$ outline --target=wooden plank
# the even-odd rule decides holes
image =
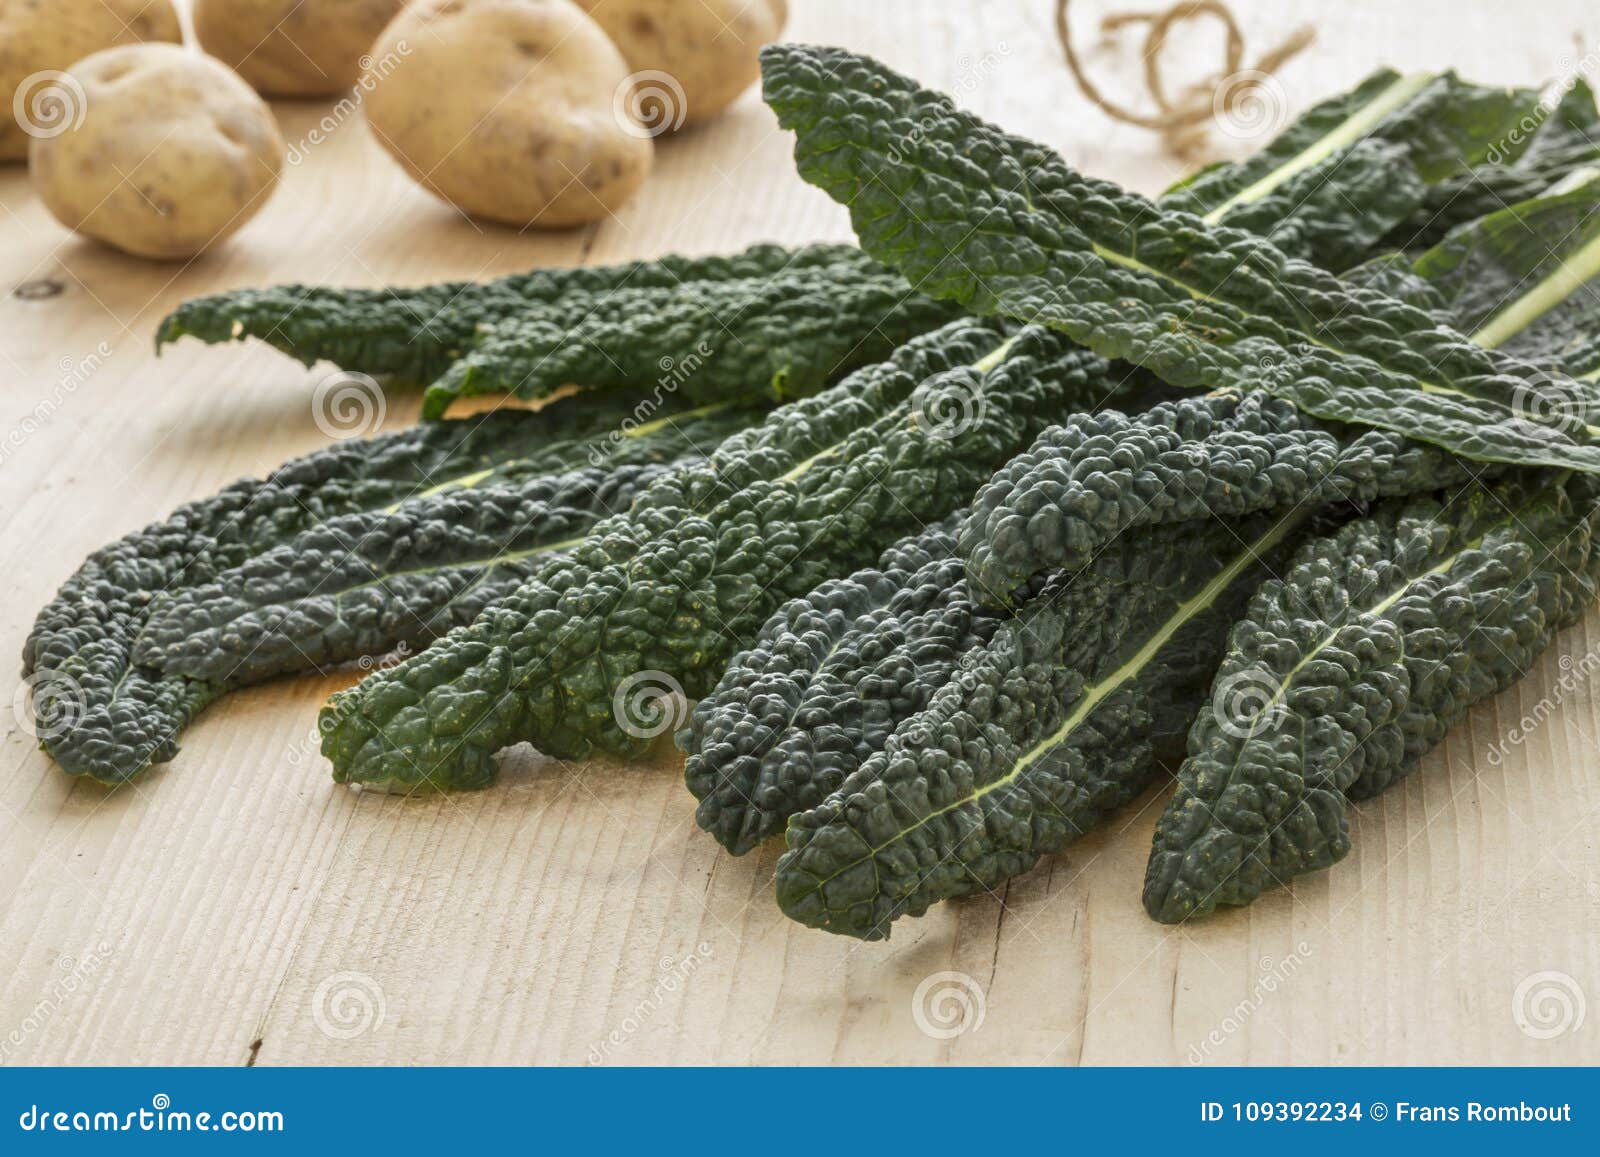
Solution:
[[[1175,930],[1145,920],[1137,897],[1151,830],[1166,793],[1154,790],[1093,836],[992,895],[943,906],[877,945],[846,942],[784,921],[770,898],[776,847],[730,858],[697,830],[670,745],[631,765],[511,756],[501,786],[477,795],[413,801],[335,788],[308,734],[320,701],[352,677],[286,680],[225,699],[188,732],[178,761],[114,794],[61,776],[5,714],[0,757],[0,1063],[992,1063],[1593,1063],[1600,1060],[1598,1018],[1548,1040],[1516,1019],[1566,982],[1600,1000],[1600,781],[1594,770],[1600,715],[1590,686],[1600,615],[1590,615],[1517,688],[1475,712],[1401,789],[1358,809],[1351,860],[1241,911]],[[258,348],[148,350],[152,324],[181,298],[227,286],[298,280],[374,285],[497,274],[530,266],[849,236],[844,213],[793,176],[786,141],[752,95],[719,124],[667,145],[643,195],[604,227],[561,236],[519,235],[466,222],[406,183],[353,119],[307,150],[268,209],[227,247],[189,266],[142,264],[64,237],[12,169],[1,173],[0,373],[5,375],[0,503],[9,583],[0,648],[16,655],[34,612],[91,549],[229,481],[324,443],[307,401],[317,376]],[[875,6],[815,0],[796,6],[791,35],[872,51],[1103,175],[1155,192],[1179,172],[1146,134],[1110,124],[1080,98],[1057,61],[1044,2]],[[1597,43],[1600,18],[1576,0],[1544,5],[1536,28],[1508,9],[1447,3],[1314,5],[1239,4],[1261,44],[1309,14],[1323,29],[1320,49],[1284,71],[1284,99],[1297,107],[1378,65],[1456,66],[1478,78],[1528,82]],[[305,141],[325,107],[280,105],[288,139]],[[59,296],[23,301],[11,289],[41,278],[63,286]],[[1096,52],[1093,67],[1128,76],[1131,53]],[[388,397],[388,427],[413,420],[414,398]],[[976,1030],[946,1034],[963,1001]],[[1538,720],[1523,743],[1504,739],[1523,716]]]

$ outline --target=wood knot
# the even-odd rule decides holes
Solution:
[[[13,291],[13,296],[21,300],[30,301],[44,300],[58,296],[64,292],[65,287],[61,282],[47,278],[28,280],[17,285]]]

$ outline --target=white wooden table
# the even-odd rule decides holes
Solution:
[[[321,700],[351,679],[289,679],[226,698],[188,731],[176,761],[116,793],[64,777],[0,708],[0,1060],[6,1063],[927,1062],[1164,1063],[1600,1062],[1600,1008],[1552,1038],[1519,1027],[1516,1005],[1557,984],[1600,1002],[1600,715],[1588,683],[1558,694],[1559,663],[1591,655],[1600,621],[1591,613],[1520,686],[1476,711],[1401,789],[1357,809],[1350,860],[1243,910],[1177,929],[1147,921],[1137,894],[1162,791],[1152,791],[1099,833],[989,897],[948,904],[872,946],[800,928],[781,917],[770,895],[776,847],[732,859],[695,828],[675,751],[629,765],[512,759],[498,788],[472,795],[409,801],[337,788],[308,736]],[[308,405],[313,374],[262,348],[180,346],[154,359],[152,327],[180,299],[211,290],[292,280],[371,285],[497,275],[544,263],[592,262],[849,236],[844,212],[793,175],[787,139],[751,93],[721,122],[663,146],[656,175],[614,223],[562,236],[522,236],[465,222],[404,180],[355,118],[309,149],[263,214],[222,250],[189,266],[143,264],[64,235],[32,197],[20,170],[0,171],[0,426],[13,433],[0,464],[5,586],[0,653],[16,656],[34,613],[90,550],[234,479],[325,443]],[[873,52],[1093,172],[1155,192],[1178,173],[1148,134],[1113,125],[1081,99],[1059,62],[1046,3],[798,1],[790,35]],[[1473,78],[1532,84],[1600,43],[1600,10],[1584,0],[1541,0],[1538,14],[1493,0],[1357,0],[1339,5],[1256,1],[1239,5],[1260,46],[1307,14],[1322,25],[1320,47],[1284,70],[1284,90],[1298,108],[1376,67],[1457,67]],[[920,1031],[912,1009],[917,987],[938,972],[961,972],[983,996],[982,1025],[947,1040]],[[287,139],[304,142],[328,105],[278,105]],[[1544,720],[1494,762],[1487,755],[1525,714]],[[1133,76],[1132,52],[1092,57],[1101,75]],[[390,395],[388,427],[413,420],[415,400]],[[13,289],[40,280],[61,286],[58,296],[25,301]]]

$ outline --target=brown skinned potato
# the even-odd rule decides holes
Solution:
[[[635,114],[654,130],[666,131],[704,122],[716,116],[759,77],[759,49],[780,35],[788,13],[784,0],[578,0],[617,45],[633,72],[665,74],[640,77],[634,103]]]
[[[275,186],[285,146],[266,103],[235,73],[207,55],[166,44],[137,44],[102,50],[74,64],[68,73],[87,97],[83,121],[57,136],[32,140],[29,160],[32,185],[52,214],[68,227],[138,256],[178,259],[196,254],[232,233],[259,209]]]
[[[233,68],[260,93],[278,98],[333,95],[351,87],[360,75],[373,41],[405,4],[405,0],[194,0],[193,19],[196,38],[204,49]]]
[[[517,226],[568,227],[603,218],[631,195],[652,166],[653,146],[649,136],[620,106],[628,91],[628,66],[600,28],[569,0],[418,0],[397,16],[370,50],[374,59],[397,58],[400,62],[383,78],[363,78],[366,115],[377,139],[423,186],[469,214]]]
[[[81,102],[74,91],[45,74],[64,71],[85,56],[110,46],[145,41],[181,42],[180,22],[171,0],[0,0],[0,162],[26,160],[31,137],[62,130],[79,116]],[[27,126],[16,119],[17,99]]]

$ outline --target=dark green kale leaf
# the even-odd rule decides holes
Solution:
[[[1359,261],[1395,223],[1406,218],[1426,197],[1426,186],[1409,162],[1405,145],[1370,137],[1328,155],[1296,173],[1258,200],[1227,201],[1201,218],[1207,222],[1261,234],[1287,256],[1304,259],[1332,271],[1344,270]],[[1162,205],[1179,209],[1183,198],[1162,198]]]
[[[1580,612],[1593,591],[1592,565],[1563,553],[1583,550],[1594,506],[1588,479],[1566,482],[1568,514],[1547,507],[1538,472],[1517,472],[1493,492],[1470,487],[1443,501],[1390,502],[1371,518],[1305,547],[1301,571],[1279,583],[1276,604],[1265,586],[1234,643],[1241,651],[1293,663],[1290,646],[1247,624],[1288,607],[1298,630],[1314,630],[1320,617],[1330,629],[1328,649],[1297,667],[1292,680],[1274,685],[1272,668],[1244,671],[1232,654],[1215,682],[1211,712],[1202,712],[1190,743],[1210,727],[1209,747],[1194,747],[1178,794],[1159,830],[1146,888],[1146,904],[1158,919],[1179,919],[1221,903],[1246,902],[1272,880],[1332,863],[1349,849],[1345,807],[1337,784],[1358,767],[1383,768],[1383,784],[1413,765],[1468,706],[1526,670],[1554,630]],[[1464,227],[1415,262],[1410,275],[1436,294],[1450,321],[1482,342],[1517,342],[1520,353],[1539,364],[1577,373],[1594,358],[1588,335],[1600,326],[1594,245],[1596,181],[1581,175],[1544,196],[1510,207]],[[1534,573],[1557,567],[1556,581],[1528,578],[1498,605],[1480,592],[1458,598],[1453,583],[1478,583],[1485,559],[1459,552],[1441,574],[1420,574],[1426,549],[1456,551],[1489,521],[1512,516],[1518,534],[1546,538],[1549,526],[1579,525],[1571,536],[1532,551]],[[1284,762],[1265,770],[1239,711],[1255,711],[1304,732],[1307,720],[1284,716],[1295,701],[1341,722],[1331,733],[1343,747],[1323,747],[1325,719],[1313,722],[1305,738],[1316,768],[1286,751],[1287,740],[1263,727],[1259,736]],[[1403,705],[1387,726],[1380,711],[1365,715],[1375,688],[1388,695],[1399,666],[1415,672],[1422,657],[1438,657],[1443,648],[1448,661],[1429,668],[1417,694],[1434,696],[1411,717]],[[1359,605],[1364,583],[1377,573],[1389,585],[1370,597],[1380,601],[1394,594],[1394,632],[1380,622],[1376,637],[1404,641],[1406,654],[1375,660],[1380,651],[1354,635],[1368,623]],[[1241,829],[1231,835],[1224,823],[1203,831],[1201,812],[1224,793]],[[1243,771],[1224,788],[1209,760],[1232,744]],[[1444,612],[1431,624],[1404,614],[1414,599],[1437,597]],[[1386,747],[1396,727],[1407,735],[1400,771]],[[1503,558],[1522,548],[1490,527],[1488,539]],[[1496,660],[1467,675],[1459,670],[1488,646]],[[1340,672],[1337,657],[1347,646],[1365,667]],[[1252,826],[1249,809],[1272,818],[1272,825]],[[1366,791],[1352,778],[1344,795],[1355,798]],[[1533,504],[1527,517],[1513,509],[1522,496]],[[1332,769],[1321,758],[1327,752],[1347,766]],[[1348,686],[1351,700],[1335,704],[1334,694]],[[1502,616],[1518,614],[1509,636]]]
[[[1167,190],[1160,200],[1164,207],[1201,216],[1207,223],[1243,228],[1269,236],[1281,251],[1337,271],[1364,255],[1375,241],[1414,210],[1425,198],[1425,184],[1408,160],[1404,145],[1386,140],[1381,131],[1386,123],[1414,124],[1404,113],[1436,79],[1427,74],[1404,75],[1382,68],[1354,88],[1318,103],[1300,116],[1262,150],[1238,162],[1219,161],[1197,171]]]
[[[700,801],[696,821],[737,855],[779,831],[791,815],[815,806],[884,745],[901,721],[922,710],[962,662],[975,662],[1001,619],[978,604],[998,602],[1022,583],[1032,567],[976,579],[982,599],[974,600],[967,565],[952,556],[953,538],[941,525],[892,547],[874,568],[828,582],[777,610],[749,649],[735,656],[714,691],[700,699],[678,741],[687,754],[686,783]],[[1336,473],[1322,489],[1334,494],[1337,482],[1387,493],[1374,471],[1393,470],[1392,488],[1413,490],[1461,475],[1461,466],[1432,447],[1402,448],[1399,436],[1370,431],[1355,449],[1341,445],[1333,427],[1299,415],[1281,400],[1230,394],[1171,403],[1157,414],[1079,414],[1067,420],[1071,428],[1100,430],[1091,494],[1079,477],[1078,549],[1054,554],[1050,565],[1074,569],[1086,564],[1100,545],[1135,526],[1207,513],[1191,489],[1207,467],[1218,467],[1207,483],[1214,498],[1225,485],[1244,488],[1228,498],[1239,513],[1309,493],[1318,475],[1291,475],[1284,456],[1271,459],[1271,473],[1255,473],[1270,461],[1218,443],[1221,430],[1265,432],[1261,442],[1301,434],[1300,469],[1317,464]],[[1322,190],[1343,200],[1339,216],[1374,192],[1373,171],[1356,163],[1338,141],[1355,139],[1362,122],[1381,123],[1392,106],[1409,103],[1418,89],[1445,87],[1424,78],[1384,93],[1397,78],[1392,72],[1308,113],[1258,159],[1207,171],[1167,197],[1219,205],[1247,188],[1253,227],[1287,230],[1308,205],[1297,183],[1304,154],[1324,144],[1342,163],[1314,168]],[[1188,453],[1166,476],[1167,487],[1127,487],[1132,475],[1122,441],[1163,423],[1186,432]],[[1066,434],[1051,429],[1025,454],[1002,469],[980,498],[1058,447]],[[1444,310],[1443,301],[1398,253],[1389,260],[1409,292],[1430,295],[1429,307]],[[1143,400],[1124,389],[1115,401],[1132,412]],[[1411,119],[1406,128],[1414,139],[1429,135]]]
[[[1247,904],[1266,888],[1335,863],[1350,850],[1346,800],[1373,796],[1404,777],[1470,707],[1521,678],[1558,631],[1576,621],[1595,598],[1600,569],[1595,533],[1600,497],[1587,476],[1564,481],[1545,472],[1522,472],[1490,489],[1472,484],[1438,497],[1389,501],[1364,518],[1302,546],[1285,576],[1265,582],[1232,632],[1210,699],[1193,724],[1175,795],[1158,825],[1145,885],[1145,907],[1156,920],[1174,923],[1225,905]]]
[[[908,706],[940,690],[958,666],[982,665],[988,638],[971,638],[958,656],[950,656],[947,639],[976,623],[987,637],[999,621],[975,608],[965,582],[938,595],[926,614],[896,616],[866,615],[853,624],[818,618],[804,601],[791,604],[770,621],[761,642],[735,660],[717,691],[701,701],[684,737],[692,789],[705,799],[698,817],[718,838],[773,832],[786,816],[813,805],[820,789],[829,791],[885,745],[894,727],[921,708]],[[1405,443],[1392,434],[1326,424],[1294,415],[1286,403],[1260,396],[1220,396],[1164,403],[1167,413],[1189,411],[1186,430],[1205,429],[1211,439],[1233,438],[1232,453],[1237,456],[1240,429],[1313,432],[1319,475],[1285,475],[1281,458],[1271,473],[1208,471],[1236,460],[1199,439],[1185,444],[1192,456],[1168,462],[1167,487],[1137,486],[1139,502],[1126,502],[1134,462],[1115,439],[1101,447],[1100,484],[1085,493],[1079,521],[1087,529],[1080,550],[1059,555],[1060,565],[1082,566],[1118,534],[1091,530],[1097,519],[1108,519],[1124,534],[1177,515],[1207,519],[1211,512],[1191,498],[1207,491],[1220,508],[1246,507],[1230,489],[1274,488],[1284,504],[1313,494],[1315,478],[1342,479],[1348,487],[1321,487],[1323,497],[1425,490],[1462,479],[1464,466],[1431,447]],[[1183,696],[1167,700],[1179,737],[1205,696],[1204,682],[1193,682]],[[1384,262],[1403,270],[1413,293],[1432,295],[1431,307],[1445,311],[1445,299],[1402,258]],[[1118,430],[1157,420],[1155,414],[1131,420],[1118,414],[1072,421],[1110,421]],[[870,655],[876,663],[850,665],[855,654]],[[1228,622],[1216,622],[1217,652]],[[1049,444],[1058,432],[1046,431],[1035,448]],[[1006,589],[1020,574],[990,582]],[[819,669],[815,655],[824,646],[830,653]],[[1145,505],[1155,505],[1161,517],[1145,517]]]
[[[1158,528],[1119,539],[1086,569],[1053,583],[962,660],[959,670],[822,804],[792,818],[777,872],[777,897],[786,914],[810,926],[865,939],[886,938],[894,918],[920,914],[939,900],[992,887],[1067,844],[1144,787],[1154,775],[1156,754],[1180,737],[1192,714],[1191,700],[1214,668],[1228,627],[1259,577],[1307,515],[1260,516],[1228,526],[1213,520]]]
[[[969,596],[951,525],[948,520],[891,546],[874,567],[825,583],[778,608],[749,647],[732,660],[713,692],[699,700],[677,743],[687,754],[685,781],[700,802],[696,822],[738,856],[780,831],[792,814],[817,805],[869,756],[878,751],[903,719],[921,709],[973,648],[991,635],[999,620],[980,611]]]
[[[508,410],[471,419],[427,425],[363,440],[344,441],[287,463],[264,479],[240,481],[94,553],[40,613],[24,649],[24,675],[30,678],[40,743],[68,773],[117,784],[177,754],[177,733],[240,677],[231,668],[197,667],[197,678],[151,665],[146,628],[162,603],[213,583],[255,558],[292,543],[291,556],[328,525],[399,527],[411,518],[417,535],[393,534],[386,564],[405,570],[408,551],[436,552],[453,533],[409,511],[439,511],[437,504],[454,490],[515,483],[538,490],[547,471],[569,478],[586,463],[618,463],[604,484],[610,500],[618,503],[659,469],[649,464],[699,452],[680,432],[697,425],[690,412],[639,426],[628,404],[585,397],[561,400],[536,413]],[[361,625],[361,641],[380,653],[419,633],[416,620],[398,613]],[[411,600],[411,610],[447,609],[450,589],[438,588]],[[321,660],[353,657],[342,634]],[[720,416],[707,414],[702,432],[727,431]],[[312,668],[310,657],[293,670]]]
[[[1469,170],[1456,172],[1429,186],[1424,202],[1384,240],[1390,247],[1418,250],[1435,244],[1460,224],[1483,217],[1537,195],[1574,169],[1600,164],[1600,115],[1593,90],[1583,78],[1575,75],[1566,80],[1555,99],[1544,95],[1525,117],[1496,137],[1479,136],[1493,142]]]
[[[762,243],[737,254],[693,258],[677,255],[608,266],[534,270],[482,283],[459,281],[409,288],[364,289],[298,285],[229,291],[186,301],[157,327],[156,348],[190,335],[210,344],[256,338],[308,365],[327,360],[347,370],[419,385],[431,383],[470,347],[480,327],[510,317],[534,315],[577,322],[618,289],[671,291],[767,277],[807,269],[832,267],[848,278],[879,268],[852,245],[822,244],[793,249]],[[669,351],[675,360],[684,350]]]
[[[1459,229],[1415,260],[1412,271],[1435,287],[1460,329],[1482,345],[1498,348],[1542,366],[1581,376],[1600,368],[1600,169],[1576,171],[1543,195],[1496,211]]]
[[[541,569],[515,594],[411,661],[377,675],[329,703],[323,747],[341,781],[476,787],[492,779],[494,752],[523,739],[554,755],[580,757],[595,749],[632,753],[665,728],[634,727],[624,709],[627,691],[638,678],[694,698],[711,690],[729,659],[783,601],[871,561],[893,540],[960,507],[993,469],[1033,438],[1054,415],[1093,404],[1107,389],[1105,363],[1046,330],[1030,327],[1011,337],[981,323],[962,321],[906,344],[890,361],[860,372],[816,398],[779,409],[762,427],[730,440],[703,469],[677,472],[645,491],[628,515],[605,522],[584,544]]]
[[[670,288],[621,286],[559,310],[524,311],[483,326],[470,349],[426,390],[423,417],[440,417],[457,398],[493,392],[537,399],[570,382],[598,388],[632,388],[661,380],[700,402],[767,392],[778,401],[807,396],[851,369],[882,360],[908,337],[933,329],[959,315],[958,307],[912,292],[901,276],[867,259],[855,248],[839,248],[838,259],[714,281],[686,281]]]
[[[759,407],[724,404],[673,414],[569,448],[568,462],[541,473],[529,473],[530,462],[521,459],[439,482],[392,508],[355,512],[327,520],[205,582],[163,595],[153,606],[135,654],[136,663],[236,688],[269,677],[421,645],[468,621],[519,584],[549,555],[574,547],[601,520],[622,510],[668,470],[703,457],[730,435],[759,421],[765,412]],[[568,469],[580,450],[604,465]],[[537,447],[539,461],[553,466],[553,446]]]
[[[1286,258],[1266,241],[1160,207],[1115,185],[1082,177],[1047,149],[1005,134],[876,62],[839,50],[780,43],[763,49],[765,94],[783,126],[797,130],[796,159],[801,174],[848,206],[864,250],[902,271],[925,294],[954,299],[978,314],[998,313],[1058,328],[1097,353],[1133,360],[1178,387],[1262,389],[1316,416],[1400,432],[1472,459],[1600,471],[1600,429],[1571,413],[1574,396],[1588,409],[1599,397],[1594,388],[1476,345],[1411,305],[1350,285],[1307,263]]]
[[[1197,214],[1207,223],[1248,229],[1266,236],[1283,253],[1338,272],[1360,260],[1387,234],[1428,205],[1438,233],[1497,207],[1460,192],[1485,180],[1496,180],[1507,163],[1529,159],[1528,170],[1537,168],[1529,154],[1553,157],[1550,141],[1564,122],[1558,117],[1539,122],[1540,98],[1534,90],[1474,86],[1449,73],[1400,75],[1387,69],[1375,73],[1354,89],[1314,106],[1257,154],[1237,163],[1219,162],[1188,178],[1162,198],[1163,207]],[[1599,139],[1588,144],[1588,158],[1600,157]],[[1539,187],[1537,183],[1510,200],[1519,200]],[[1582,162],[1575,156],[1566,158],[1567,167]]]
[[[1265,395],[1224,391],[1162,404],[1132,416],[1113,411],[1077,415],[1045,432],[1030,448],[1007,464],[978,493],[959,539],[977,599],[988,606],[1004,605],[1016,589],[1038,572],[1079,569],[1110,541],[1140,527],[1212,517],[1235,517],[1304,504],[1364,503],[1386,495],[1415,493],[1461,481],[1481,471],[1434,447],[1385,431],[1324,422],[1305,416],[1293,404]]]
[[[1348,284],[1373,290],[1388,297],[1403,301],[1447,324],[1451,324],[1446,304],[1440,291],[1414,271],[1412,258],[1402,251],[1388,251],[1374,256],[1341,274],[1341,280]]]
[[[1112,412],[1076,416],[1046,433],[980,491],[961,537],[970,577],[984,600],[993,604],[1037,571],[1079,567],[1107,538],[1135,526],[1213,515],[1240,514],[1298,503],[1362,502],[1448,486],[1483,472],[1431,446],[1391,433],[1317,421],[1277,398],[1226,393],[1168,403],[1131,417]],[[1600,359],[1600,173],[1586,172],[1556,191],[1472,222],[1412,263],[1393,256],[1375,259],[1354,270],[1355,276],[1404,278],[1413,296],[1427,295],[1437,315],[1483,344],[1508,346],[1534,364],[1576,374]],[[1560,403],[1571,411],[1583,399],[1569,396]]]

